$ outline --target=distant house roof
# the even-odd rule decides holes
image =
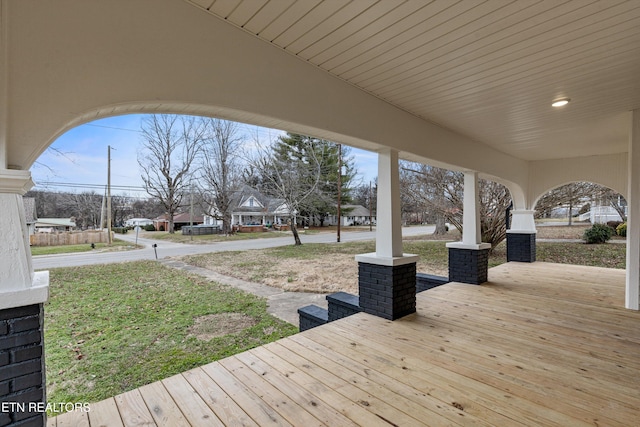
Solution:
[[[29,197],[23,197],[23,202],[26,220],[26,224],[28,225],[36,223],[37,218],[35,206],[35,198]]]
[[[272,198],[249,186],[245,185],[234,194],[231,200],[231,204],[233,213],[260,214],[273,213],[284,203],[284,199]]]
[[[70,219],[64,218],[41,218],[36,221],[35,226],[38,227],[76,227],[76,223]]]
[[[370,216],[370,211],[364,207],[360,205],[343,205],[341,208],[345,210],[341,212],[343,216],[366,217]]]
[[[174,224],[179,223],[190,223],[192,219],[194,224],[195,224],[204,222],[203,215],[198,215],[194,214],[192,218],[190,214],[191,213],[180,213],[175,215],[174,216]]]

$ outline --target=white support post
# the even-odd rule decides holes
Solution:
[[[625,307],[634,310],[640,310],[640,110],[633,110],[628,153],[628,193],[627,197],[628,207],[627,232],[626,271],[626,280]]]
[[[402,243],[400,193],[398,156],[398,152],[393,150],[386,150],[378,154],[378,200],[377,204],[379,223],[376,235],[376,255],[380,257],[401,257],[403,253]]]
[[[358,255],[354,258],[359,264],[359,305],[363,312],[391,320],[406,316],[416,311],[416,263],[419,257],[415,255],[403,253],[401,207],[398,152],[390,149],[385,149],[378,154],[378,219],[376,231],[376,253]]]
[[[0,239],[2,243],[0,247],[0,309],[18,307],[46,302],[48,298],[49,281],[48,272],[34,273],[32,265],[29,241],[22,196],[33,184],[29,171],[0,169]]]
[[[417,256],[410,254],[403,254],[400,186],[398,152],[390,149],[386,149],[379,152],[378,159],[377,223],[376,230],[376,253],[357,255],[356,260],[360,262],[389,265],[398,265],[410,262],[416,262]]]
[[[482,243],[481,238],[480,212],[479,199],[478,173],[474,171],[465,171],[464,176],[463,213],[463,232],[462,241],[449,243],[445,246],[452,248],[465,249],[487,249],[492,246],[488,243]]]
[[[534,216],[535,212],[534,210],[512,210],[511,212],[512,216],[511,225],[509,230],[507,230],[507,233],[529,234],[535,234],[537,233]]]

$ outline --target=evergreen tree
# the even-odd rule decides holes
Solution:
[[[310,156],[309,150],[313,150],[313,155],[317,160],[320,166],[320,174],[317,187],[314,193],[301,208],[300,217],[308,224],[315,224],[324,225],[327,215],[333,215],[337,214],[338,188],[338,176],[341,162],[342,167],[341,182],[341,205],[347,204],[352,202],[351,196],[353,181],[357,173],[349,147],[341,146],[342,157],[340,162],[340,150],[338,144],[325,140],[297,134],[289,133],[285,136],[281,136],[274,148],[276,157],[283,159],[294,157],[301,161],[307,161]]]

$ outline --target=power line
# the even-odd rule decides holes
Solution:
[[[98,188],[103,189],[107,184],[71,183],[65,182],[61,182],[43,181],[36,184],[37,187],[44,186],[42,187],[51,186],[65,187],[80,188]],[[127,189],[139,191],[145,191],[144,187],[136,186],[112,185],[111,188],[123,189]]]

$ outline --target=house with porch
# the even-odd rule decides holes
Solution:
[[[640,4],[636,1],[583,2],[477,1],[283,1],[143,0],[116,2],[0,0],[0,394],[3,402],[45,403],[42,320],[49,293],[49,273],[32,269],[22,197],[33,184],[29,170],[41,153],[66,131],[99,118],[136,113],[170,113],[209,116],[305,134],[376,152],[378,159],[376,251],[358,255],[360,313],[254,351],[235,356],[96,404],[90,413],[71,412],[59,425],[101,425],[106,419],[120,425],[207,425],[241,419],[252,426],[274,421],[291,425],[439,425],[467,423],[478,425],[636,425],[638,418],[640,267]],[[627,271],[571,268],[536,262],[535,202],[551,188],[578,181],[596,182],[624,195],[628,202]],[[415,296],[416,256],[403,252],[398,167],[400,158],[464,172],[464,229],[461,241],[449,243],[449,283]],[[507,239],[507,265],[487,271],[488,246],[479,238],[478,177],[501,182],[513,198],[513,218]],[[14,408],[0,414],[0,426],[45,425],[45,413]]]
[[[247,185],[243,185],[241,189],[234,193],[231,199],[232,212],[231,213],[231,225],[236,227],[241,226],[255,226],[260,225],[268,227],[274,224],[286,224],[289,219],[289,211],[284,203],[284,200],[270,197]],[[221,214],[212,212],[204,217],[204,224],[222,226]]]

